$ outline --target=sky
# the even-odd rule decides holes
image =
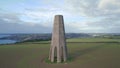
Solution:
[[[0,33],[51,33],[53,28],[53,24],[54,16],[57,15],[62,15],[64,16],[64,20],[65,28],[66,33],[120,33],[120,0],[0,0]]]

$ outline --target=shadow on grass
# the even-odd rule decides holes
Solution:
[[[71,57],[68,57],[67,61],[64,61],[62,57],[62,61],[61,62],[57,62],[57,57],[54,57],[55,61],[54,59],[54,62],[51,62],[48,58],[48,57],[44,59],[45,63],[50,64],[56,64],[60,63],[61,64],[68,63],[73,61]],[[43,62],[43,61],[42,60],[42,62]]]
[[[69,53],[69,57],[67,58],[71,61],[74,61],[76,58],[85,54],[87,54],[101,48],[103,46],[101,45],[97,45],[99,46],[90,47],[86,49],[82,50],[78,50],[73,53]]]

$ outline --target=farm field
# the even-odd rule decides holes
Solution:
[[[48,56],[50,44],[50,41],[31,42],[27,42],[14,44],[6,45],[0,45],[0,68],[120,68],[120,39],[116,39],[98,38],[75,38],[73,39],[67,39],[67,44],[69,56],[71,59],[71,61],[70,62],[62,63],[53,63],[55,64],[46,63],[45,60]]]

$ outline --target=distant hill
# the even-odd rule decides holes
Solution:
[[[0,37],[0,39],[14,40],[18,41],[19,42],[29,41],[38,40],[36,41],[42,40],[40,41],[45,40],[50,40],[51,38],[51,34],[49,33],[47,34],[4,34],[8,36],[6,36]],[[115,38],[120,39],[120,34],[118,33],[66,33],[66,38],[86,38],[95,37],[99,37],[104,38],[102,37],[107,38]],[[2,35],[4,35],[3,33]]]

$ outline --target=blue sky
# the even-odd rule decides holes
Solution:
[[[51,33],[52,31],[54,15],[60,14],[64,16],[65,28],[66,32],[69,33],[69,32],[72,33],[120,33],[120,18],[119,20],[120,12],[120,7],[119,9],[120,4],[120,0],[0,0],[0,33]]]

